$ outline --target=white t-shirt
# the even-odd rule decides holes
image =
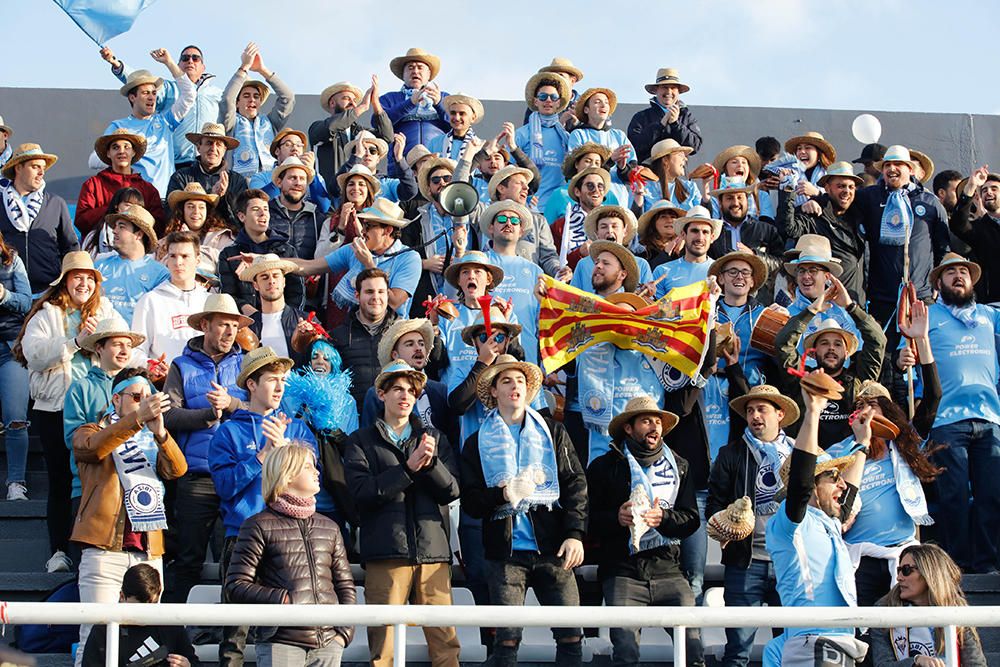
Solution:
[[[288,356],[288,349],[284,332],[281,323],[281,311],[275,313],[267,314],[262,313],[262,326],[260,339],[262,345],[266,345],[272,347],[279,356]]]

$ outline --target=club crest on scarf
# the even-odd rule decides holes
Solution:
[[[667,545],[679,544],[680,540],[665,537],[646,523],[644,515],[652,506],[654,498],[660,508],[666,510],[674,506],[679,490],[679,477],[677,463],[669,447],[663,445],[663,457],[647,469],[643,469],[631,452],[625,447],[625,456],[629,464],[633,523],[630,530],[629,551],[633,554]],[[654,475],[651,480],[649,474]]]
[[[486,414],[479,432],[479,452],[486,486],[492,488],[506,487],[509,501],[495,512],[492,518],[498,519],[529,511],[536,507],[551,508],[559,499],[559,489],[556,458],[551,433],[543,418],[531,408],[527,408],[519,438],[516,442],[509,427],[504,421],[496,408]]]

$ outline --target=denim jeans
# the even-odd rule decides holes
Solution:
[[[215,524],[219,516],[219,500],[211,477],[207,474],[189,472],[177,481],[177,494],[175,502],[175,514],[178,519],[173,526],[177,548],[176,556],[171,566],[172,575],[172,587],[165,601],[183,603],[192,587],[200,582],[202,567]]]
[[[256,644],[256,663],[261,667],[340,667],[344,647],[337,641],[332,641],[324,647],[312,649],[308,649],[281,643],[266,643]]]
[[[727,607],[761,606],[765,603],[769,606],[780,606],[780,599],[776,589],[776,579],[773,565],[770,561],[752,560],[746,569],[733,566],[726,566],[724,576],[724,600]],[[757,627],[746,628],[725,628],[727,640],[722,663],[723,667],[744,667],[748,664]]]
[[[533,588],[540,604],[558,606],[579,606],[579,594],[574,573],[562,567],[561,560],[553,556],[543,556],[535,552],[515,551],[504,561],[487,560],[488,579],[492,604],[508,606],[523,606],[528,586]],[[521,642],[522,628],[497,628],[496,639],[498,643],[505,641]],[[583,636],[581,628],[563,628],[552,628],[553,637],[557,640]]]
[[[626,577],[609,577],[602,582],[605,601],[608,606],[693,606],[695,601],[690,586],[682,576],[660,577],[648,581]],[[610,635],[613,646],[612,665],[639,665],[641,628],[617,628],[611,627]],[[705,664],[700,632],[700,628],[686,628],[685,642],[689,664],[697,666]],[[667,632],[673,637],[673,628],[666,628]]]
[[[26,478],[25,472],[28,450],[28,424],[27,417],[29,394],[28,370],[14,360],[10,353],[10,342],[0,340],[0,409],[2,409],[2,421],[7,430],[4,435],[7,461],[7,482],[25,482]]]
[[[933,455],[934,462],[946,470],[937,478],[938,504],[933,517],[939,529],[941,545],[962,568],[971,572],[985,572],[997,567],[997,540],[1000,531],[1000,426],[981,419],[970,419],[935,428],[931,431],[930,440],[949,445]]]
[[[705,511],[708,494],[708,490],[698,490],[696,493],[698,513],[700,520],[699,528],[690,536],[681,540],[680,555],[680,567],[689,583],[695,598],[696,605],[701,606],[703,599],[703,588],[708,546],[706,528]]]

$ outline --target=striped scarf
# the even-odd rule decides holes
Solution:
[[[571,251],[583,245],[587,240],[586,233],[584,227],[584,221],[587,215],[579,204],[573,204],[570,210],[570,215],[565,221],[563,230],[563,234],[569,234],[569,240],[568,251]]]
[[[42,206],[45,186],[44,181],[42,186],[37,190],[28,194],[22,198],[11,183],[5,186],[2,191],[4,205],[6,213],[13,226],[19,231],[27,233],[30,227]]]
[[[528,122],[531,145],[530,157],[538,167],[546,165],[543,135],[543,128],[552,128],[557,132],[564,149],[568,146],[569,134],[559,121],[559,114],[543,115],[536,111],[530,114]],[[562,155],[558,155],[556,161],[552,162],[552,166],[561,166]]]

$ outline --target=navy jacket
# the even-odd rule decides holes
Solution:
[[[0,204],[0,232],[7,243],[16,249],[26,268],[32,292],[38,294],[46,290],[49,286],[60,274],[62,258],[67,252],[79,250],[80,244],[65,200],[59,196],[44,192],[41,206],[28,232],[21,232],[13,226],[6,212],[6,208]]]
[[[448,93],[442,90],[439,103],[434,107],[437,114],[436,118],[430,119],[418,119],[411,117],[416,113],[417,107],[410,101],[410,97],[402,89],[386,93],[380,96],[379,101],[395,132],[402,132],[406,137],[406,146],[412,147],[418,144],[428,145],[430,140],[449,131],[450,126],[446,119],[447,115],[442,103]],[[388,157],[389,163],[389,175],[393,177],[399,177],[399,171],[391,150]]]
[[[665,112],[655,101],[651,100],[648,107],[636,113],[631,120],[627,130],[627,135],[635,150],[639,161],[644,161],[650,157],[652,146],[659,141],[672,138],[681,145],[693,148],[692,154],[697,153],[702,143],[701,131],[689,107],[682,103],[678,120],[664,128],[661,122]]]

